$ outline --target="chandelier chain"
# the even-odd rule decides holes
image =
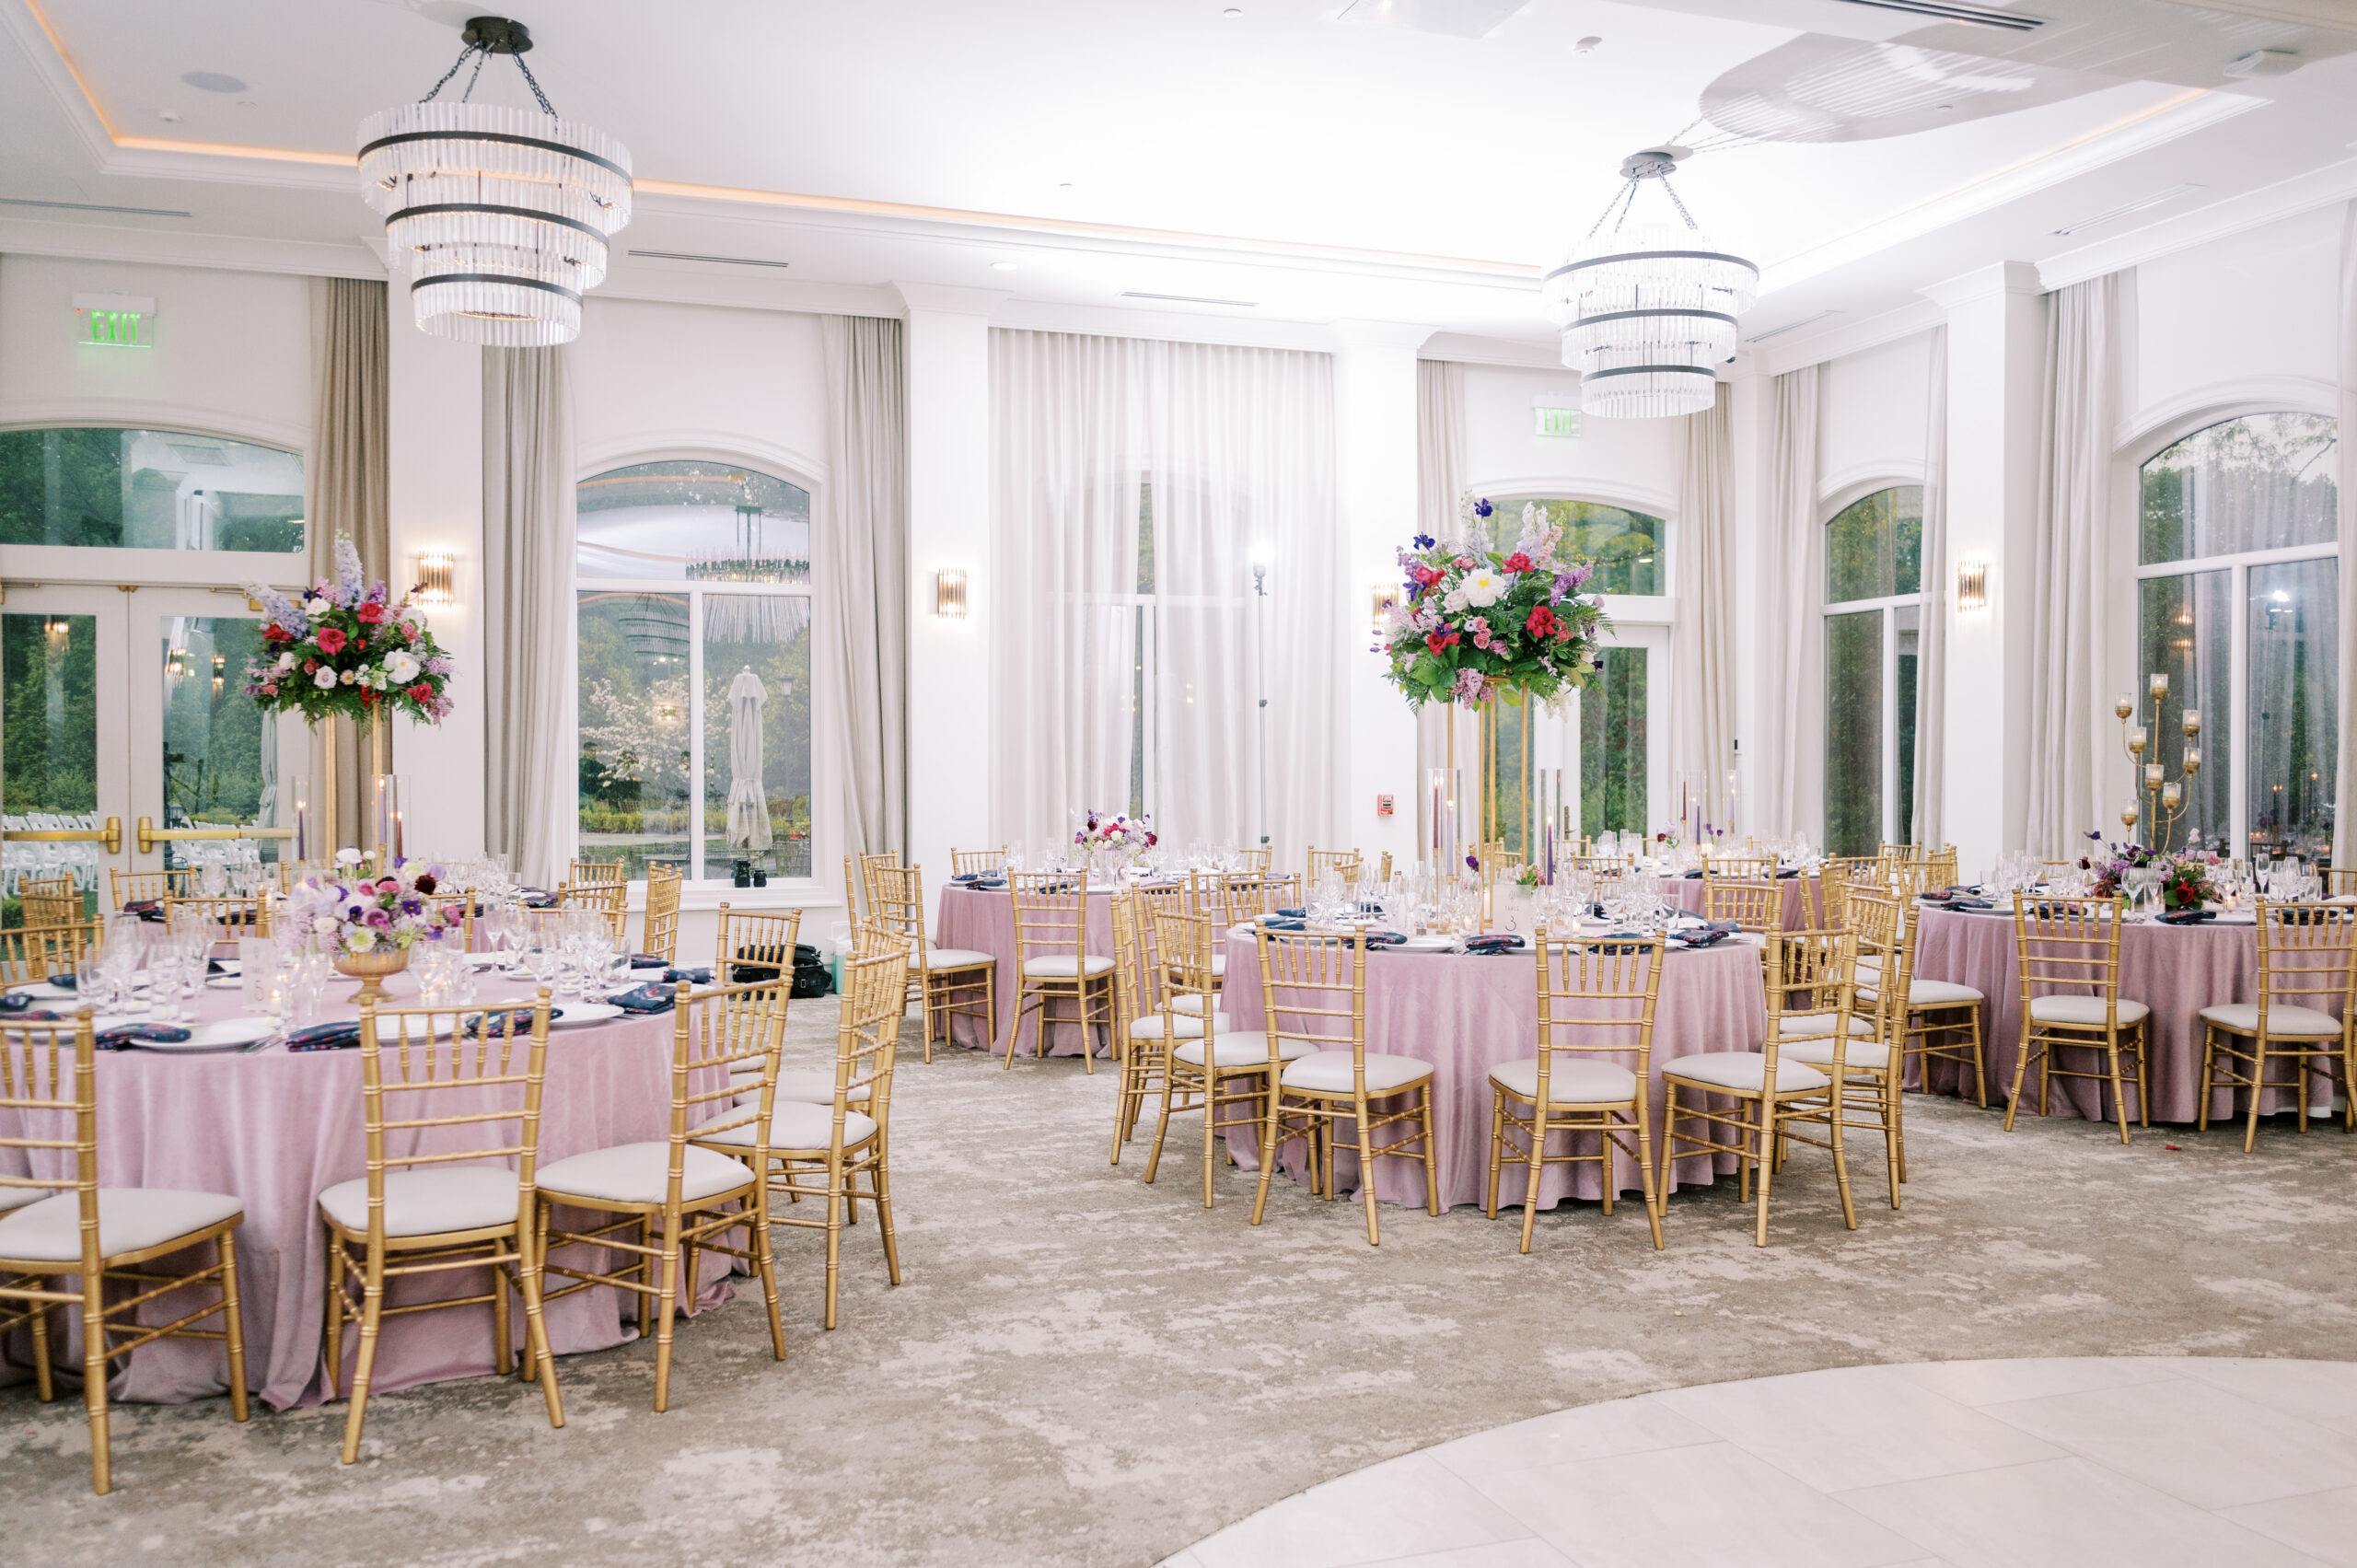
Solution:
[[[543,113],[552,119],[557,117],[554,110],[522,55],[518,52],[513,58]]]
[[[481,73],[489,57],[488,50],[480,53],[461,99],[461,102],[470,102],[472,91],[479,81]]]
[[[1697,230],[1698,226],[1667,178],[1664,178],[1660,182],[1663,190],[1672,202],[1689,231]]]
[[[442,90],[466,64],[470,57],[477,52],[480,46],[470,44],[464,47],[451,66],[425,95],[418,101],[422,103],[433,101]]]

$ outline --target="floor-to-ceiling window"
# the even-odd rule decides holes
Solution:
[[[739,862],[788,879],[812,876],[810,494],[791,482],[724,462],[679,460],[639,464],[601,473],[579,484],[577,559],[579,828],[583,857],[624,862],[636,880],[652,865],[674,866],[691,880],[729,880]]]
[[[2142,465],[2138,525],[2137,658],[2131,698],[2151,741],[2143,761],[2181,789],[2182,808],[2154,810],[2151,792],[2140,789],[2144,842],[2181,846],[2195,841],[2238,854],[2258,845],[2320,858],[2330,851],[2336,775],[2338,602],[2334,420],[2321,415],[2274,412],[2223,421],[2177,440]],[[2154,675],[2169,682],[2156,707],[2152,689]],[[2199,735],[2185,735],[2187,712],[2200,715]],[[2186,772],[2189,752],[2199,752],[2197,769]]]
[[[1833,854],[1872,854],[1883,841],[1905,841],[1912,812],[1917,654],[1921,612],[1922,486],[1903,485],[1877,490],[1841,507],[1825,524],[1825,835]]]

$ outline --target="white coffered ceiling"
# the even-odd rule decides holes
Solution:
[[[1767,293],[1746,331],[1866,317],[1908,303],[1922,285],[1997,260],[2040,261],[2282,188],[2357,191],[2357,0],[2049,0],[1998,9],[2036,28],[1936,21],[1913,0],[570,0],[523,12],[539,43],[529,59],[560,111],[608,129],[632,146],[642,195],[608,290],[855,308],[860,294],[896,282],[1000,290],[1024,309],[1141,307],[1272,322],[1372,318],[1539,346],[1552,335],[1536,311],[1536,273],[1595,220],[1627,151],[1677,135],[1701,149],[1678,181],[1715,238],[1767,264]],[[262,240],[319,270],[365,271],[372,221],[352,189],[353,129],[364,112],[423,93],[458,54],[458,25],[483,6],[413,0],[0,0],[0,249],[88,249],[226,261]],[[2269,48],[2303,61],[2290,75],[2234,77],[2227,62]],[[476,96],[528,102],[508,64],[486,69]],[[1190,306],[1138,294],[1251,303]]]

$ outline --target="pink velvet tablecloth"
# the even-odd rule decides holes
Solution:
[[[953,885],[942,889],[935,944],[941,947],[986,952],[996,958],[995,997],[999,1019],[986,1040],[980,1019],[970,1014],[951,1016],[951,1038],[960,1045],[1000,1052],[1008,1049],[1020,993],[1019,958],[1010,893],[1004,889],[981,889]],[[1079,1054],[1084,1035],[1069,999],[1051,1004],[1048,1027],[1051,1054]],[[1087,951],[1109,959],[1114,956],[1109,894],[1091,892],[1087,909]],[[1023,1050],[1027,1056],[1036,1049],[1033,1021],[1025,1022]],[[1109,1043],[1101,1026],[1094,1030],[1096,1050],[1103,1051]]]
[[[1783,930],[1792,931],[1816,928],[1821,909],[1818,882],[1815,877],[1782,878],[1784,894],[1781,921]],[[1675,876],[1655,878],[1657,896],[1694,915],[1704,913],[1704,880]]]
[[[246,1206],[237,1247],[250,1382],[276,1409],[321,1401],[327,1249],[315,1199],[325,1188],[366,1175],[366,1136],[358,1049],[294,1053],[276,1044],[255,1052],[180,1056],[146,1051],[101,1052],[96,1064],[101,1184],[235,1194]],[[547,1048],[540,1144],[541,1164],[607,1146],[668,1136],[674,1015],[668,1013],[552,1031]],[[491,1308],[485,1305],[385,1318],[372,1382],[379,1392],[494,1370]],[[226,1388],[226,1353],[217,1342],[167,1339],[138,1350],[113,1379],[114,1398],[175,1403]],[[619,1292],[598,1286],[551,1305],[547,1318],[552,1346],[560,1354],[605,1349],[627,1341]],[[480,1293],[485,1276],[470,1271],[394,1286],[390,1301]],[[702,1264],[704,1304],[725,1299],[729,1259],[715,1256]],[[237,990],[206,990],[198,1009],[206,1021],[242,1012]],[[192,1290],[147,1305],[146,1321],[163,1321],[212,1296]],[[481,1002],[529,1001],[530,986],[485,977]],[[7,1342],[6,1378],[29,1376],[29,1343],[20,1332]],[[327,1016],[355,1016],[349,985],[331,983]],[[415,1005],[414,981],[404,973],[385,982],[395,1005]],[[0,1151],[14,1175],[30,1174],[22,1149]],[[396,1114],[442,1114],[458,1108],[448,1098],[433,1109]],[[58,1167],[41,1175],[70,1175],[70,1154]],[[357,1336],[346,1331],[347,1371]]]
[[[1366,1047],[1372,1052],[1418,1057],[1435,1064],[1434,1098],[1440,1195],[1444,1206],[1481,1203],[1486,1193],[1492,1098],[1487,1074],[1495,1064],[1537,1055],[1538,1017],[1534,958],[1527,952],[1495,957],[1376,950],[1366,961]],[[1655,1015],[1650,1073],[1651,1125],[1657,1158],[1665,1098],[1662,1068],[1674,1058],[1706,1052],[1759,1050],[1767,1033],[1760,949],[1754,942],[1727,942],[1712,948],[1666,954]],[[1255,938],[1230,935],[1222,1007],[1237,1029],[1260,1028],[1265,1016]],[[1384,1202],[1423,1205],[1423,1178],[1420,1160],[1387,1157],[1377,1162],[1375,1191]],[[1569,1195],[1596,1200],[1603,1190],[1600,1166],[1548,1167],[1540,1189],[1542,1206],[1552,1207]],[[1697,1155],[1676,1162],[1667,1185],[1707,1184],[1735,1163]],[[1614,1162],[1615,1192],[1642,1191],[1634,1162],[1618,1154]],[[1257,1170],[1257,1135],[1243,1132],[1227,1136],[1239,1162]],[[1356,1156],[1345,1147],[1336,1151],[1337,1185],[1355,1189]],[[1285,1167],[1297,1182],[1306,1180],[1306,1150],[1296,1141],[1286,1145]],[[1501,1201],[1520,1201],[1524,1178],[1511,1166],[1502,1179]],[[1572,1133],[1550,1136],[1550,1152],[1569,1151]],[[1592,1152],[1597,1134],[1584,1134],[1584,1152]]]
[[[2256,928],[2213,922],[2186,925],[2131,923],[2120,934],[2119,995],[2152,1008],[2146,1026],[2152,1121],[2193,1122],[2198,1117],[2204,1029],[2198,1015],[2203,1007],[2258,999]],[[1983,1051],[1991,1105],[2003,1103],[2019,1051],[2022,1008],[2016,940],[2010,909],[1985,912],[1922,909],[1920,918],[1915,971],[1919,977],[1973,986],[1988,998]],[[2054,1114],[2105,1120],[2112,1114],[2107,1085],[2076,1079],[2058,1081],[2051,1100]],[[1969,1067],[1962,1063],[1932,1061],[1928,1089],[1969,1097],[1974,1092]],[[2261,1114],[2295,1109],[2290,1093],[2270,1089],[2261,1099]],[[2214,1091],[2210,1107],[2213,1121],[2235,1113],[2229,1090]],[[2073,1068],[2099,1064],[2100,1052],[2065,1051],[2061,1059]],[[2024,1083],[2024,1113],[2036,1109],[2036,1062]],[[2137,1113],[2132,1084],[2128,1090],[2130,1118]]]

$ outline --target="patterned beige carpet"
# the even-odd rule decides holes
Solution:
[[[2007,1137],[1995,1112],[1911,1098],[1907,1211],[1895,1215],[1862,1177],[1859,1232],[1841,1230],[1822,1156],[1804,1151],[1780,1182],[1771,1248],[1756,1251],[1731,1183],[1674,1200],[1666,1254],[1650,1249],[1641,1210],[1570,1206],[1542,1217],[1534,1255],[1517,1256],[1513,1218],[1386,1209],[1382,1249],[1367,1249],[1356,1212],[1281,1186],[1263,1227],[1248,1226],[1248,1179],[1224,1171],[1214,1212],[1199,1207],[1196,1159],[1182,1148],[1146,1188],[1141,1151],[1107,1164],[1114,1080],[1068,1060],[1000,1069],[958,1051],[929,1067],[910,1058],[894,1101],[904,1285],[888,1288],[867,1226],[849,1245],[842,1328],[820,1330],[816,1239],[784,1235],[790,1361],[772,1362],[756,1300],[741,1299],[681,1327],[671,1412],[651,1413],[651,1346],[565,1360],[568,1427],[548,1430],[535,1391],[487,1378],[389,1396],[373,1406],[364,1462],[336,1464],[342,1406],[230,1423],[225,1403],[118,1409],[115,1494],[90,1497],[81,1407],[0,1388],[0,1560],[229,1564],[726,1563],[1147,1565],[1290,1493],[1388,1457],[1550,1411],[1647,1390],[1860,1363],[2036,1355],[2221,1354],[2347,1358],[2357,1314],[2349,1265],[2357,1245],[2357,1140],[2270,1126],[2248,1158],[2234,1135],[2154,1130],[2123,1150],[2104,1128],[2030,1119]],[[793,1054],[807,1063],[830,1040],[830,1004],[797,1007]]]

